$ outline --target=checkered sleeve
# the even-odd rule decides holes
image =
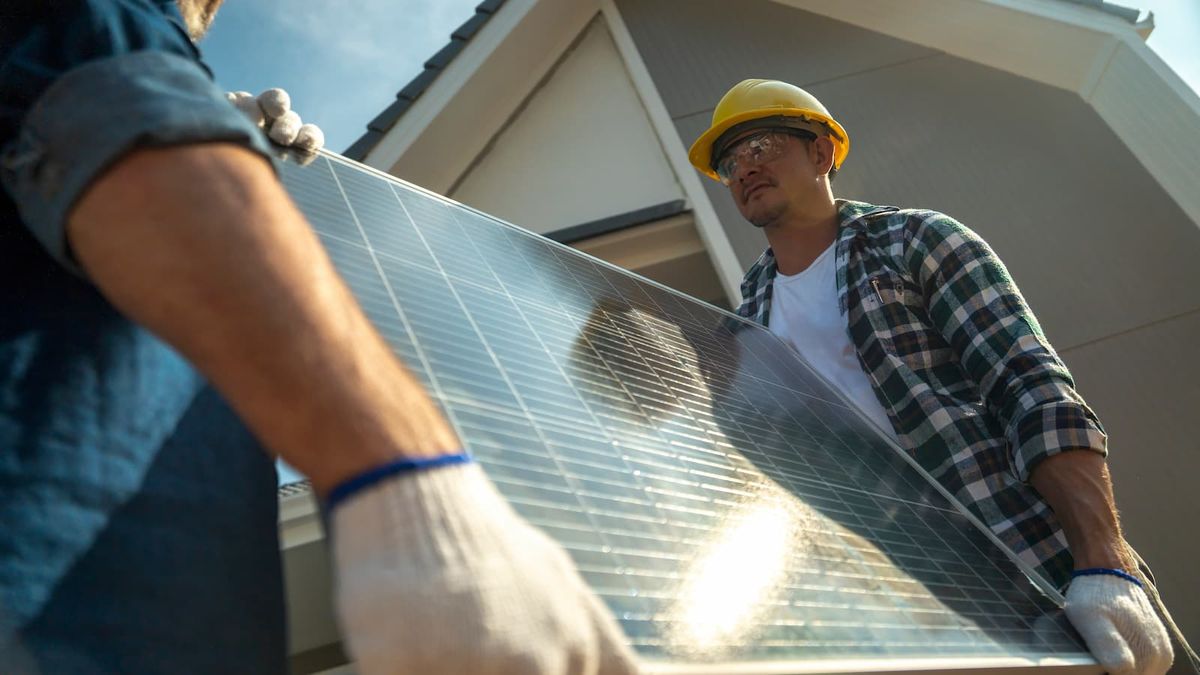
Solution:
[[[1097,417],[1076,392],[1071,374],[1044,337],[1039,325],[1001,261],[978,235],[942,213],[926,212],[914,218],[905,261],[922,290],[932,321],[959,356],[963,368],[977,385],[990,412],[1002,423],[1009,447],[1012,472],[1024,482],[1041,460],[1065,450],[1083,448],[1106,455],[1106,435]]]

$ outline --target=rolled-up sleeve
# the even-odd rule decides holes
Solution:
[[[205,142],[235,142],[269,156],[269,149],[262,132],[230,105],[202,65],[185,49],[148,48],[124,51],[122,46],[139,42],[122,35],[122,40],[99,40],[93,54],[56,76],[32,102],[13,137],[5,143],[1,159],[3,183],[19,210],[24,224],[57,261],[78,274],[79,270],[71,255],[65,232],[66,218],[77,201],[99,175],[133,149]],[[164,31],[175,30],[164,15],[161,19]]]
[[[1008,443],[1012,473],[1026,483],[1040,461],[1068,449],[1087,449],[1106,456],[1108,439],[1098,418],[1079,395],[1067,367],[1050,346],[1032,312],[998,257],[975,233],[942,214],[930,214],[912,238],[908,254],[910,268],[923,287],[933,322],[959,355],[961,366],[978,385],[989,411],[1002,423]]]

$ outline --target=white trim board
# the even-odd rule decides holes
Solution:
[[[363,163],[443,195],[447,192],[518,109],[598,11],[595,0],[507,0],[398,121],[364,157]],[[439,162],[416,162],[412,157],[440,157]]]
[[[285,496],[279,500],[279,523],[280,546],[283,551],[323,539],[325,535],[314,493],[310,491]]]
[[[1092,74],[1095,63],[1110,51],[1111,38],[1127,36],[1141,41],[1134,26],[1114,16],[1075,4],[1040,0],[958,0],[948,3],[944,0],[858,0],[848,3],[837,0],[772,0],[777,3],[829,17],[839,21],[921,45],[1063,89],[1079,92]]]
[[[654,128],[664,152],[692,208],[697,228],[719,276],[731,306],[736,308],[741,302],[740,285],[744,271],[700,180],[700,176],[687,160],[687,149],[679,137],[669,113],[613,0],[600,0],[600,9],[630,77]]]
[[[553,68],[457,182],[448,197],[540,234],[553,232],[578,223],[591,223],[663,204],[682,202],[685,197],[604,20],[596,14]]]

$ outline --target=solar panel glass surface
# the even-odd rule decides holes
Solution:
[[[612,610],[637,650],[650,662],[757,662],[924,658],[1088,658],[1053,598],[1037,586],[971,521],[793,353],[766,330],[526,231],[328,153],[306,166],[284,161],[281,177],[379,332],[438,401],[465,444],[517,510],[567,547],[584,577]]]

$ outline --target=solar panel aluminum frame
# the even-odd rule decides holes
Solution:
[[[642,675],[869,675],[881,673],[892,673],[908,675],[1099,675],[1105,672],[1094,660],[1086,658],[1043,659],[1037,662],[1018,658],[950,658],[944,659],[903,658],[882,660],[871,659],[835,660],[816,662],[795,661],[715,663],[707,664],[671,664],[644,662],[641,667]]]
[[[643,672],[668,674],[747,673],[855,673],[878,672],[933,673],[988,673],[1045,672],[1098,673],[1102,671],[1092,659],[1084,657],[1044,658],[1036,660],[1010,657],[967,657],[963,658],[904,658],[797,661],[792,660],[739,662],[677,663],[649,660],[643,662]],[[914,458],[904,451],[797,353],[788,349],[817,381],[827,386],[843,405],[924,479],[983,535],[990,541],[1049,598],[1061,606],[1064,598],[1051,584],[1009,550],[967,509],[921,467]],[[281,501],[281,527],[284,550],[315,541],[320,537],[319,522],[310,497],[296,490]],[[408,184],[380,171],[354,163],[331,152],[322,152],[319,156],[331,162],[340,163],[377,178],[486,219],[495,220],[492,216],[419,187]],[[535,237],[545,245],[569,251],[571,255],[585,257],[594,264],[608,268],[691,302],[700,302],[665,286],[639,277],[610,264],[583,254],[569,247],[506,224],[525,235]],[[758,330],[783,344],[765,328],[727,311],[706,305],[709,309],[746,326],[747,330]],[[294,162],[296,156],[289,154],[285,161]]]

